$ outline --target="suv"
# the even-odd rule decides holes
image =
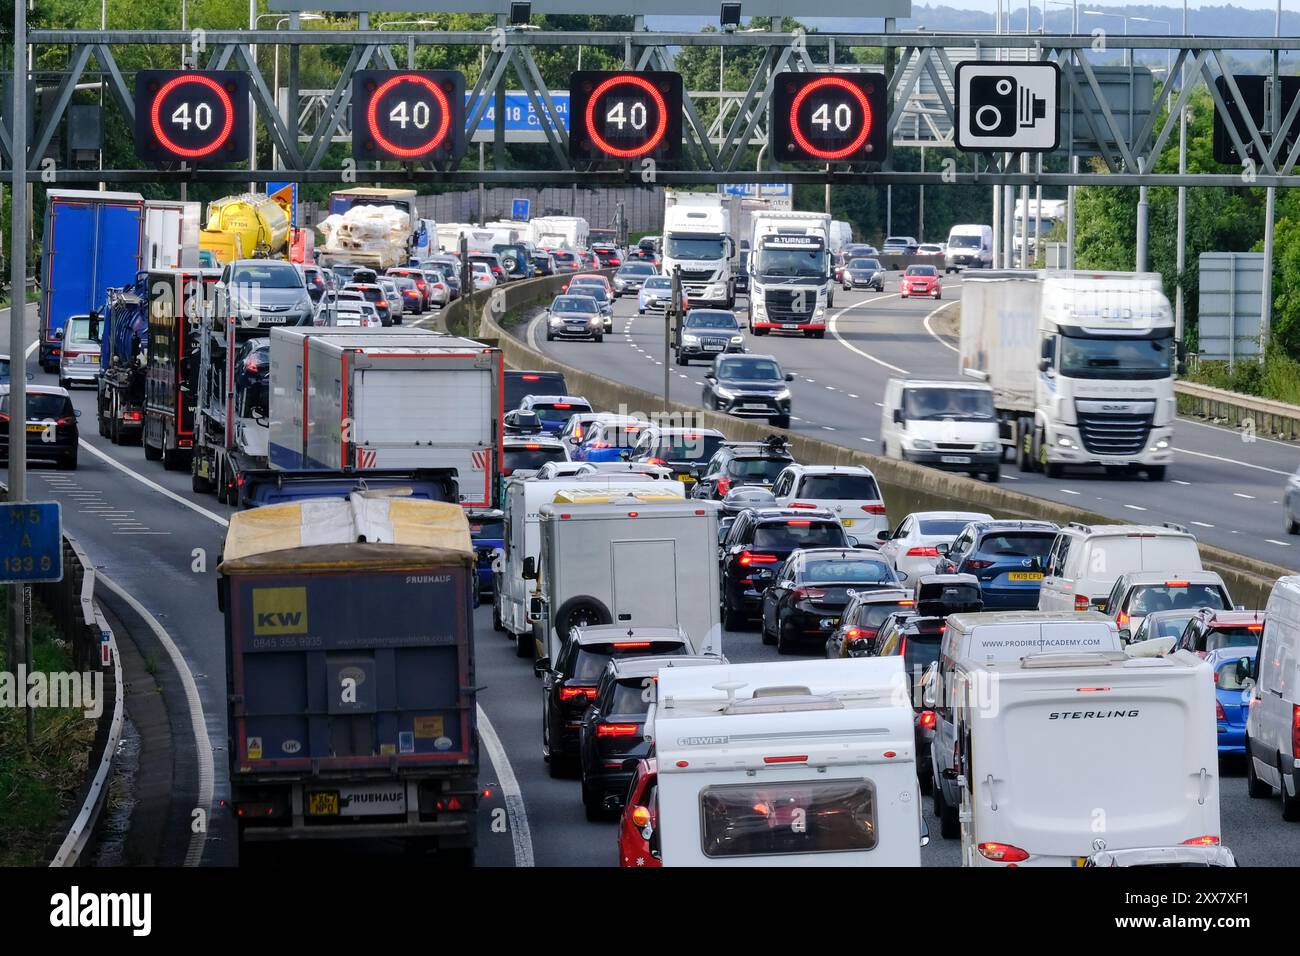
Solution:
[[[1232,600],[1221,577],[1215,572],[1174,570],[1129,572],[1121,575],[1115,583],[1102,612],[1114,617],[1122,636],[1132,636],[1147,614],[1164,610],[1209,608],[1218,610],[1233,609]]]
[[[864,466],[848,465],[842,466],[792,464],[782,471],[773,484],[772,492],[779,506],[804,509],[821,508],[834,512],[848,531],[864,544],[875,544],[878,534],[888,531],[889,524],[884,503],[874,474]]]
[[[240,259],[227,264],[213,291],[217,314],[233,318],[245,326],[268,325],[293,326],[308,326],[313,324],[316,308],[308,290],[304,275],[295,264],[284,261],[267,259]]]
[[[739,323],[733,311],[715,309],[691,309],[676,326],[673,347],[675,351],[677,364],[682,366],[689,365],[692,359],[706,359],[712,361],[713,357],[721,353],[742,353],[746,351]]]
[[[720,548],[720,593],[724,626],[729,630],[738,630],[749,619],[759,614],[764,590],[772,582],[784,561],[795,551],[805,548],[850,548],[849,541],[840,522],[828,511],[809,511],[777,508],[744,510],[737,516]]]
[[[1179,526],[1091,525],[1071,523],[1059,530],[1045,563],[1038,609],[1058,611],[1102,609],[1118,576],[1128,571],[1145,570],[1161,571],[1171,568],[1199,569],[1201,565],[1195,537]]]
[[[1202,608],[1189,621],[1171,652],[1179,650],[1188,650],[1204,658],[1211,652],[1228,649],[1246,650],[1258,647],[1266,618],[1265,612],[1254,610],[1239,611]]]
[[[627,656],[682,655],[690,653],[690,645],[685,633],[678,628],[656,627],[630,628],[624,625],[598,625],[572,628],[562,643],[554,662],[542,657],[534,662],[534,672],[543,679],[543,755],[552,777],[562,776],[567,769],[577,764],[581,722],[588,705],[596,698],[600,679],[608,662],[614,658]]]
[[[1038,607],[1043,565],[1057,535],[1058,527],[1054,523],[1041,521],[996,520],[970,523],[957,537],[952,545],[938,544],[937,549],[940,556],[934,569],[941,574],[961,573],[974,575],[978,579],[985,606],[991,610],[1032,610]]]
[[[705,499],[722,500],[734,486],[750,484],[769,488],[784,468],[795,462],[783,439],[774,436],[763,442],[726,442],[715,453],[706,466],[692,490],[692,497]]]
[[[76,470],[78,461],[79,433],[77,422],[80,412],[74,408],[68,391],[62,387],[29,384],[26,389],[26,456],[28,460],[54,460],[60,469]],[[0,466],[8,467],[9,459],[9,420],[13,412],[10,400],[9,385],[0,386],[0,453]]]
[[[503,404],[504,410],[508,411],[519,407],[523,400],[530,395],[551,394],[566,394],[567,386],[562,373],[550,371],[507,369],[504,374],[505,400]]]
[[[715,358],[712,369],[704,376],[703,407],[740,417],[765,418],[775,427],[788,428],[790,424],[791,404],[791,392],[787,383],[794,381],[793,374],[784,372],[776,358],[770,355],[745,354],[741,355],[722,355]]]
[[[557,434],[562,431],[570,417],[575,414],[593,411],[591,404],[585,398],[565,395],[543,395],[533,394],[525,397],[519,406],[520,410],[537,412],[545,429],[552,434]]]

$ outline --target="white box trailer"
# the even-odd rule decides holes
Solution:
[[[455,470],[462,506],[491,507],[501,460],[504,363],[500,351],[473,341],[426,332],[380,330],[319,335],[320,330],[273,329],[271,339],[269,464],[274,470],[337,472]]]
[[[694,653],[722,655],[718,574],[714,573],[718,544],[716,502],[682,501],[661,480],[652,491],[629,492],[618,487],[603,491],[583,490],[558,494],[554,503],[541,506],[539,517],[541,544],[538,590],[542,605],[543,655],[555,660],[570,627],[584,623],[635,626],[679,626],[687,633]]]
[[[592,474],[545,480],[528,477],[513,477],[507,481],[502,497],[505,535],[505,554],[498,577],[494,608],[494,623],[504,630],[523,639],[520,654],[532,648],[533,626],[538,619],[531,606],[536,592],[536,580],[523,577],[526,564],[530,558],[536,567],[541,555],[540,511],[543,505],[551,503],[562,493],[578,490],[615,490],[630,493],[669,493],[685,499],[685,488],[682,482],[648,479],[639,474]]]
[[[955,771],[961,801],[959,815],[964,866],[1081,866],[1094,851],[1216,842],[1221,838],[1214,676],[1210,665],[1186,650],[1167,657],[1131,657],[1121,652],[1033,653],[1016,660],[970,662],[962,668],[967,678],[958,684],[954,703],[960,759]]]
[[[534,245],[542,249],[573,249],[586,248],[589,241],[590,227],[588,221],[581,217],[553,216],[532,218],[529,222],[530,238]]]
[[[919,866],[922,841],[912,709],[901,656],[842,660],[737,664],[708,668],[662,669],[646,726],[657,756],[658,826],[663,866]]]
[[[199,242],[201,210],[201,203],[164,200],[145,200],[145,246],[143,252],[143,268],[153,269],[176,268],[197,268],[199,264]]]

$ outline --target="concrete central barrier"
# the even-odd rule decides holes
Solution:
[[[734,440],[759,440],[776,433],[786,439],[796,460],[807,463],[868,466],[878,479],[893,525],[908,513],[926,510],[965,510],[987,512],[996,517],[1047,520],[1057,523],[1122,524],[1120,519],[1011,491],[1001,486],[906,462],[877,456],[798,433],[702,409],[690,402],[672,401],[666,405],[661,396],[560,362],[532,348],[508,329],[528,309],[548,303],[566,281],[565,275],[513,282],[494,291],[498,293],[480,306],[478,336],[499,345],[509,367],[562,372],[571,394],[585,396],[596,409],[651,415],[667,413],[700,426],[718,429]],[[1199,547],[1204,566],[1221,574],[1235,599],[1249,607],[1263,607],[1273,583],[1281,576],[1292,573],[1289,569],[1201,543]],[[690,394],[694,386],[679,386],[678,395]]]

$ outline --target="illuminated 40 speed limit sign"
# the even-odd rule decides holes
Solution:
[[[460,158],[465,148],[465,83],[463,74],[455,71],[375,71],[358,71],[354,78],[352,104],[353,155],[356,159],[410,162],[453,160]]]
[[[570,158],[575,161],[621,160],[632,161],[648,158],[658,161],[678,158],[682,145],[682,80],[679,73],[664,71],[581,71],[572,74],[570,84]]]
[[[776,160],[782,162],[851,163],[857,161],[883,161],[887,152],[887,80],[882,74],[790,72],[779,75],[774,82],[772,117]]]
[[[135,142],[137,154],[144,160],[156,163],[183,161],[195,166],[212,167],[246,160],[248,156],[249,103],[247,73],[233,71],[200,71],[144,70],[136,73],[135,118]]]

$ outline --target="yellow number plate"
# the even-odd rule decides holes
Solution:
[[[855,519],[842,519],[842,525],[845,527],[851,527],[855,524]]]
[[[29,433],[40,433],[44,432],[47,426],[43,424],[26,424],[26,431]]]
[[[676,480],[680,481],[684,484],[690,484],[695,483],[696,479],[693,474],[682,474],[676,476]]]
[[[1088,857],[1075,857],[1073,861],[1073,866],[1077,868],[1085,866],[1088,859]]]
[[[307,794],[308,799],[307,814],[315,816],[339,816],[339,794],[335,792],[318,792]]]
[[[1008,574],[1009,581],[1041,581],[1043,576],[1042,572],[1012,572]]]

